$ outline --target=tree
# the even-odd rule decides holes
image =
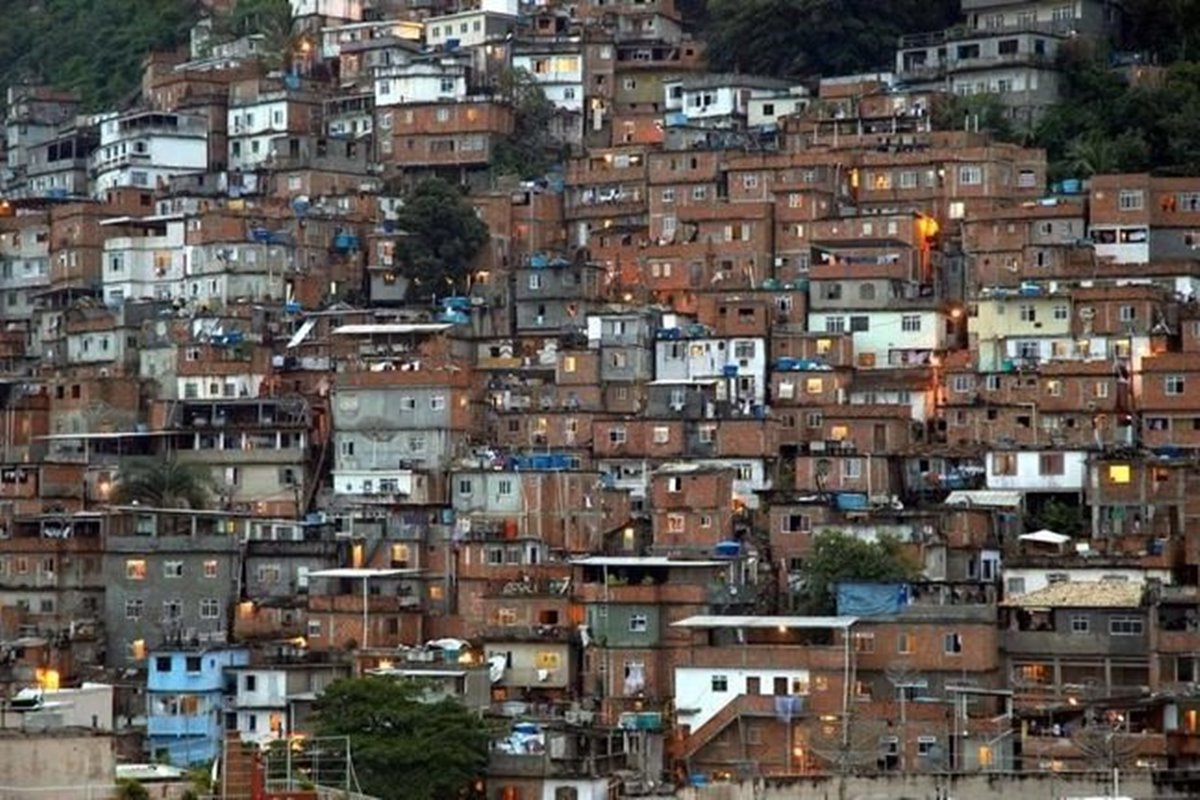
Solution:
[[[117,483],[112,492],[113,502],[119,504],[138,504],[153,508],[176,509],[205,509],[209,507],[211,497],[215,487],[211,474],[205,465],[184,463],[172,458],[146,460],[130,460],[121,466]]]
[[[192,0],[56,0],[52,2],[10,2],[1,4],[4,16],[0,29],[0,92],[20,82],[43,83],[79,92],[86,110],[110,109],[123,101],[139,86],[142,59],[153,50],[170,50],[187,41],[189,30],[199,17],[199,3]]]
[[[985,93],[969,95],[954,95],[945,102],[936,106],[933,115],[933,126],[940,130],[969,130],[990,133],[993,138],[1003,141],[1012,141],[1017,137],[1005,108],[998,95]]]
[[[899,540],[885,535],[872,543],[835,530],[815,536],[810,554],[804,561],[801,587],[797,594],[798,604],[805,613],[817,615],[831,613],[836,610],[836,583],[843,581],[882,581],[911,579],[920,574],[920,567],[903,549]]]
[[[490,232],[457,188],[440,179],[427,179],[416,186],[405,196],[403,205],[398,214],[397,226],[406,234],[399,249],[401,263],[406,264],[412,278],[412,285],[409,291],[410,298],[426,300],[438,296],[445,296],[466,288],[463,284],[472,260],[488,240]]]
[[[942,29],[956,21],[958,10],[957,0],[708,0],[704,37],[708,44],[707,56],[713,69],[783,77],[843,74],[890,66],[899,35]]]
[[[150,794],[143,784],[133,779],[118,779],[116,795],[117,800],[150,800]]]
[[[498,174],[515,174],[524,179],[538,178],[545,174],[559,153],[550,133],[551,126],[556,115],[556,108],[533,77],[527,70],[516,68],[505,71],[499,78],[497,86],[500,96],[512,106],[514,117],[513,133],[500,142],[492,162],[492,168]]]
[[[349,736],[355,771],[365,792],[385,800],[439,800],[456,796],[485,770],[491,736],[483,721],[455,699],[447,698],[428,703],[424,698],[425,687],[416,682],[399,682],[386,678],[370,677],[337,681],[326,689],[316,703],[315,729],[319,736]]]
[[[238,0],[230,14],[214,18],[212,35],[216,41],[230,41],[242,36],[255,35],[263,36],[258,52],[268,70],[289,67],[304,42],[296,35],[290,0]]]

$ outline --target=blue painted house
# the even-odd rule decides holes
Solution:
[[[209,761],[219,755],[225,724],[225,698],[233,696],[235,688],[226,676],[226,668],[248,665],[249,651],[241,648],[219,647],[176,647],[152,651],[148,657],[147,694],[147,733],[150,756],[156,761],[164,759],[172,765],[185,766]]]

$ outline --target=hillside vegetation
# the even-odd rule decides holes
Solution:
[[[18,82],[38,82],[78,91],[89,111],[114,107],[138,88],[142,58],[153,49],[172,49],[187,40],[189,28],[199,16],[199,5],[193,0],[0,0],[0,90]]]

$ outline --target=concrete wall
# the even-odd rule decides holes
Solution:
[[[816,777],[809,779],[782,779],[753,782],[716,784],[707,787],[683,789],[676,796],[682,800],[1001,800],[1018,796],[1024,800],[1054,800],[1077,797],[1106,797],[1111,795],[1111,776],[1104,774],[1064,773],[1032,773],[1034,774],[941,776],[935,775],[882,776],[847,778],[842,793],[839,779],[831,777]],[[1121,774],[1120,795],[1138,800],[1155,796],[1149,772]]]
[[[39,735],[0,733],[0,800],[70,800],[89,797],[100,798],[109,797],[105,790],[114,784],[115,766],[112,736],[71,729]]]

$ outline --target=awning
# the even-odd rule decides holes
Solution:
[[[1070,541],[1072,537],[1046,529],[1042,529],[1034,532],[1023,534],[1018,537],[1020,541],[1024,541],[1055,545],[1061,545]]]
[[[978,490],[958,490],[950,493],[945,502],[946,505],[1000,508],[1019,508],[1022,501],[1022,493],[1018,491]]]

